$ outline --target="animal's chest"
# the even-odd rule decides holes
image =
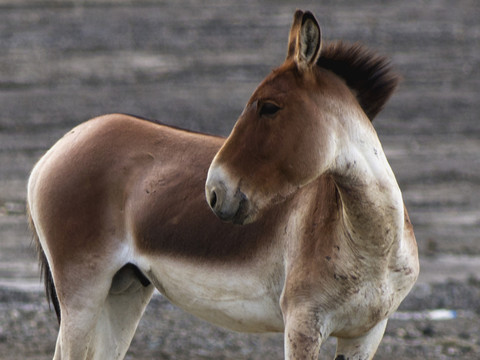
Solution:
[[[342,288],[339,288],[339,298],[336,306],[332,313],[331,320],[332,335],[344,337],[355,337],[361,335],[367,331],[380,321],[388,317],[395,310],[398,305],[394,289],[388,281],[383,281],[377,280],[362,283],[351,288],[343,288],[344,292],[349,294],[347,298],[341,299],[342,295]]]
[[[391,315],[397,308],[401,301],[409,290],[414,281],[414,277],[408,274],[408,264],[404,262],[404,258],[396,256],[392,253],[385,255],[368,256],[364,253],[346,250],[344,244],[342,249],[336,257],[329,260],[323,271],[323,275],[318,280],[319,286],[317,287],[320,301],[319,308],[328,309],[332,332],[333,336],[352,337],[358,336],[367,331],[380,321]],[[395,271],[399,269],[407,269],[405,274]]]

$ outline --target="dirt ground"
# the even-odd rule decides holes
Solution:
[[[26,179],[35,161],[65,132],[80,122],[104,113],[123,112],[161,120],[172,125],[218,134],[227,135],[251,93],[262,78],[284,59],[289,26],[295,8],[310,9],[318,16],[325,40],[343,39],[352,42],[359,41],[390,57],[403,78],[400,88],[374,123],[399,183],[416,232],[421,257],[422,273],[416,286],[390,321],[375,359],[480,359],[480,118],[478,103],[480,90],[480,4],[477,0],[347,1],[215,1],[183,0],[168,3],[151,0],[99,0],[95,1],[47,0],[0,0],[0,359],[48,359],[52,357],[58,328],[54,314],[48,308],[38,278],[38,270],[25,220]],[[279,359],[283,356],[282,335],[245,335],[219,329],[182,312],[157,294],[147,309],[128,354],[127,359]],[[324,345],[320,358],[333,358],[335,342],[333,338]],[[431,312],[446,308],[449,312]]]

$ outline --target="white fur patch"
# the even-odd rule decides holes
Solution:
[[[283,331],[283,318],[278,302],[283,285],[283,276],[282,265],[273,263],[267,259],[242,266],[233,264],[227,265],[219,265],[195,263],[187,260],[174,259],[163,256],[148,257],[144,255],[137,265],[147,274],[161,293],[173,303],[183,309],[203,319],[218,325],[238,331],[249,332]]]

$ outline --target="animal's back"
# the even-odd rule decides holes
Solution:
[[[161,125],[125,115],[113,114],[93,119],[74,128],[62,138],[42,157],[33,170],[28,184],[28,202],[35,226],[42,242],[42,248],[46,251],[49,262],[63,267],[63,262],[71,267],[81,253],[101,255],[123,245],[127,239],[135,241],[135,249],[144,254],[177,256],[211,263],[228,261],[245,262],[254,253],[269,246],[275,232],[284,207],[273,207],[261,221],[243,227],[222,222],[213,214],[205,200],[204,189],[208,166],[225,139],[218,137],[194,133]]]
[[[48,239],[48,256],[55,256],[55,264],[72,260],[70,254],[74,256],[80,252],[103,253],[107,242],[97,240],[103,238],[122,239],[127,230],[126,215],[142,209],[128,209],[132,194],[148,191],[155,181],[153,172],[159,170],[169,174],[163,180],[169,182],[185,178],[185,172],[190,172],[190,181],[201,183],[205,177],[208,165],[223,141],[219,138],[178,130],[125,115],[115,114],[92,119],[76,127],[59,140],[39,161],[32,172],[28,186],[28,202],[36,229],[42,239]]]

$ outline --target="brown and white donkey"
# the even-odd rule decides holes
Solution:
[[[28,207],[49,294],[61,320],[54,359],[121,359],[125,355],[138,324],[155,288],[177,306],[210,322],[241,332],[285,332],[285,359],[317,359],[322,342],[331,335],[338,338],[336,359],[371,359],[381,341],[387,320],[411,289],[419,273],[416,241],[399,188],[371,122],[399,82],[386,60],[359,46],[338,42],[322,45],[320,28],[312,13],[299,11],[295,13],[285,62],[268,76],[253,93],[228,139],[181,130],[121,114],[104,115],[79,125],[58,141],[35,165],[28,182]]]

